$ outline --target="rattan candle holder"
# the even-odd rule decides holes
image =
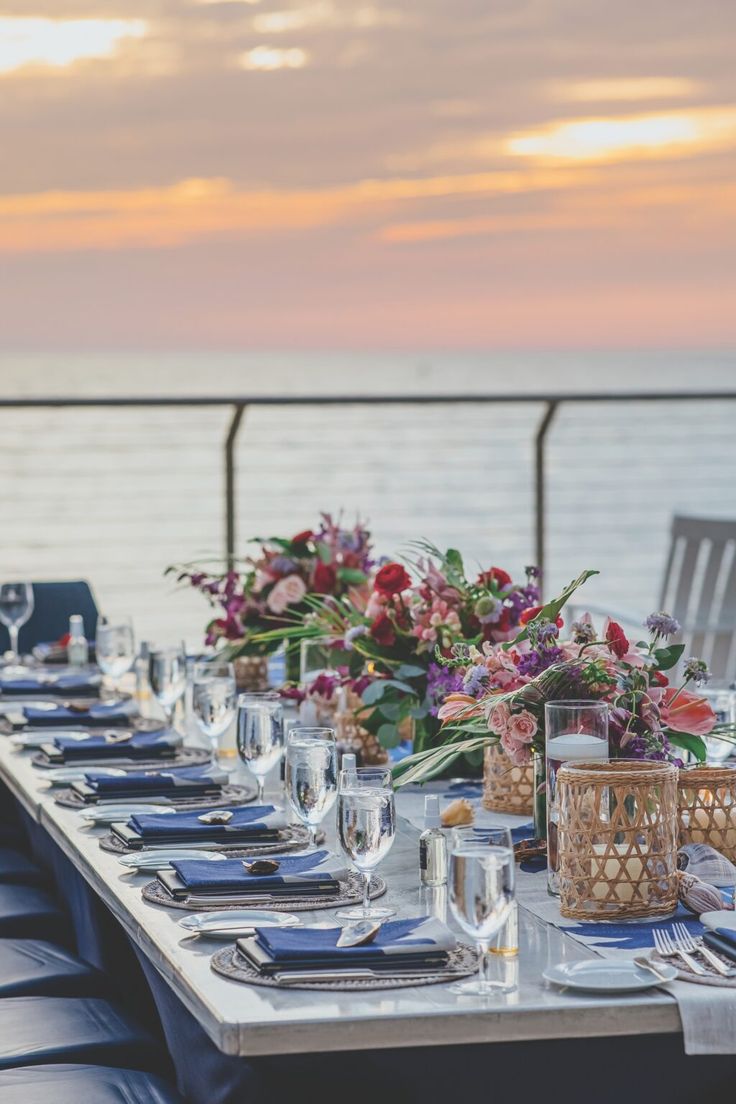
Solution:
[[[677,906],[677,769],[670,763],[628,760],[568,763],[557,771],[557,790],[559,813],[559,876],[561,916],[579,920],[618,920],[661,917],[671,914]]]
[[[534,810],[534,766],[514,766],[498,742],[486,747],[484,757],[483,791],[482,804],[485,809],[496,812],[502,812],[519,815],[531,815]]]
[[[699,765],[683,769],[679,772],[678,785],[678,811],[680,844],[703,843],[708,844],[732,862],[736,862],[736,766],[722,765]]]

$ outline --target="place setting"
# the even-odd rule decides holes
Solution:
[[[65,807],[86,811],[105,804],[112,806],[116,803],[123,805],[132,801],[140,803],[147,802],[183,810],[192,809],[213,809],[226,806],[237,806],[255,800],[257,790],[251,785],[231,783],[229,774],[210,763],[202,767],[188,767],[165,771],[160,770],[130,771],[119,774],[109,774],[105,771],[88,770],[79,778],[74,778],[68,788],[59,789],[55,796],[56,803]]]

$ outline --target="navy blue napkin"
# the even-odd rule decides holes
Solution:
[[[154,732],[143,732],[135,733],[127,740],[116,742],[109,741],[102,735],[90,734],[87,739],[81,740],[62,734],[57,735],[53,741],[55,747],[63,753],[64,762],[106,759],[152,759],[169,756],[181,746],[182,740],[181,735],[170,730],[162,729]]]
[[[4,697],[40,695],[61,695],[79,697],[94,697],[99,694],[100,684],[100,678],[96,675],[69,674],[54,677],[53,680],[29,677],[19,678],[4,678],[0,676],[0,694]]]
[[[262,928],[257,930],[255,941],[261,953],[261,966],[270,964],[281,969],[362,965],[374,968],[396,968],[408,963],[415,967],[442,966],[447,960],[448,952],[456,947],[456,939],[449,929],[438,920],[425,917],[417,917],[384,922],[371,943],[353,947],[337,947],[337,941],[343,929],[299,928]],[[244,950],[247,946],[247,940],[243,940]]]
[[[122,795],[131,792],[138,793],[147,792],[164,795],[186,796],[191,792],[212,791],[222,787],[228,781],[228,775],[223,771],[214,770],[208,767],[192,767],[168,771],[153,770],[145,771],[130,771],[123,777],[101,775],[91,771],[85,775],[85,782],[101,796]]]
[[[128,827],[140,835],[143,840],[150,841],[174,837],[178,840],[195,839],[202,837],[216,841],[231,841],[271,835],[276,836],[279,829],[286,826],[286,818],[271,805],[229,809],[234,814],[227,824],[208,824],[198,820],[206,811],[160,815],[144,814],[132,817],[128,822]]]
[[[36,727],[74,726],[79,728],[120,725],[124,726],[130,722],[130,712],[121,702],[107,703],[95,702],[84,710],[71,710],[60,704],[54,704],[54,709],[42,709],[35,706],[24,706],[23,711],[27,724]]]
[[[242,860],[227,859],[220,862],[193,860],[175,861],[171,864],[185,887],[192,893],[247,893],[287,890],[291,893],[310,893],[316,889],[334,885],[336,891],[340,879],[347,876],[347,868],[326,849],[301,855],[267,855],[266,859],[278,862],[279,870],[271,874],[250,874],[245,868]]]

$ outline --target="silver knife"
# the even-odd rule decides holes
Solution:
[[[406,971],[373,970],[366,968],[301,971],[286,971],[267,975],[272,977],[280,984],[284,985],[335,980],[360,980],[381,978],[403,980],[421,979],[441,975],[449,979],[466,972],[445,970],[441,966],[428,970],[421,971],[417,969]]]

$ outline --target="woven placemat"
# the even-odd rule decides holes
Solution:
[[[225,852],[231,858],[244,858],[262,855],[286,853],[303,850],[310,845],[310,836],[306,827],[293,825],[279,831],[279,841],[274,843],[254,844],[246,847],[242,845],[188,842],[179,845],[183,848]],[[157,843],[141,848],[129,848],[115,834],[111,833],[100,839],[100,846],[103,850],[116,854],[140,853],[147,850],[169,849],[172,845],[164,843]],[[324,833],[319,833],[315,842],[319,844],[324,842]]]
[[[181,811],[237,806],[252,802],[257,794],[257,788],[238,785],[223,785],[220,797],[208,797],[172,799],[168,797],[152,798],[151,804],[164,804]],[[58,789],[55,801],[60,806],[77,810],[97,807],[95,803],[85,802],[77,792],[70,788]],[[145,803],[145,799],[132,797],[124,803]],[[104,802],[104,796],[99,803]]]
[[[705,958],[696,955],[698,964],[709,972],[705,975],[696,974],[688,969],[682,960],[663,957],[653,951],[649,956],[654,964],[658,962],[669,965],[675,965],[677,972],[676,979],[702,985],[717,987],[736,988],[736,975],[732,977],[725,977],[719,974]],[[717,956],[727,965],[731,967],[734,965],[721,956]]]
[[[51,771],[63,767],[67,768],[73,766],[93,770],[97,767],[112,767],[128,772],[153,769],[167,769],[205,765],[211,763],[211,754],[207,749],[183,747],[179,749],[172,755],[167,758],[148,759],[122,761],[112,758],[76,760],[63,763],[51,763],[41,751],[32,756],[32,764],[38,769]],[[54,741],[51,734],[49,743]]]
[[[470,976],[478,970],[479,953],[467,944],[459,943],[454,951],[450,951],[448,965],[435,973],[407,978],[374,977],[362,979],[312,982],[299,984],[284,984],[274,978],[263,975],[240,954],[235,945],[229,945],[216,952],[209,961],[214,972],[228,979],[243,983],[266,987],[286,989],[305,989],[319,991],[357,991],[394,989],[441,984]]]
[[[339,882],[340,889],[339,893],[328,898],[323,895],[311,897],[281,898],[273,901],[253,900],[249,906],[247,898],[230,905],[214,902],[191,903],[191,901],[175,901],[163,888],[157,880],[147,883],[142,889],[142,897],[150,903],[190,912],[199,912],[241,910],[249,907],[279,912],[294,912],[336,908],[363,902],[363,877],[351,871],[345,880]],[[386,893],[386,883],[379,877],[375,875],[371,878],[370,899],[374,899]]]

